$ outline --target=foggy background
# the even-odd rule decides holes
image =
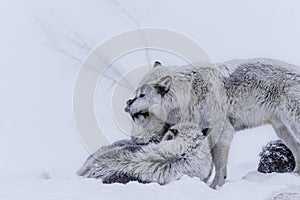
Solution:
[[[279,59],[300,66],[300,11],[300,1],[261,1],[257,0],[249,1],[195,1],[149,0],[145,1],[131,0],[124,1],[104,0],[69,1],[65,0],[40,1],[36,0],[20,1],[15,0],[9,1],[1,0],[0,5],[0,51],[1,55],[0,66],[0,89],[1,93],[0,108],[0,175],[4,176],[21,172],[42,171],[68,171],[72,173],[78,169],[89,154],[82,145],[77,135],[75,125],[73,120],[72,99],[73,88],[80,64],[92,49],[110,37],[125,31],[140,27],[160,27],[177,31],[195,40],[205,48],[214,61],[221,62],[231,59],[261,57]],[[270,126],[247,131],[253,134],[238,133],[234,139],[229,162],[234,163],[239,161],[236,167],[243,168],[249,157],[256,159],[262,145],[276,137]],[[140,52],[126,58],[122,58],[115,64],[120,68],[140,65],[149,63],[144,52]],[[112,131],[111,141],[118,139],[117,129],[109,118],[107,112],[101,112],[102,107],[107,107],[105,103],[96,103],[97,117],[107,118],[108,124],[105,129],[107,133]],[[176,58],[155,52],[150,52],[150,63],[157,59],[166,64],[176,64],[180,63]],[[111,90],[113,82],[107,80],[106,84],[99,88],[96,97],[97,102],[111,102],[104,94]],[[252,170],[256,170],[256,164],[247,165]],[[239,153],[234,150],[239,149]]]

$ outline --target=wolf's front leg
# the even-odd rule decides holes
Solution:
[[[211,187],[215,189],[219,186],[223,186],[227,177],[227,167],[228,155],[230,147],[231,142],[235,131],[233,127],[229,127],[228,129],[222,132],[218,140],[212,150],[213,161],[215,166],[215,176],[210,186]]]

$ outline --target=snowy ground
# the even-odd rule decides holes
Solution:
[[[266,200],[270,199],[283,200],[295,200],[300,199],[300,176],[291,173],[283,174],[260,174],[256,170],[259,157],[257,156],[261,146],[271,139],[276,137],[272,131],[271,127],[262,127],[251,131],[246,131],[236,134],[230,154],[229,165],[229,176],[225,185],[221,188],[217,190],[210,189],[207,185],[196,178],[184,177],[180,181],[175,181],[165,186],[161,186],[155,183],[149,184],[143,184],[132,182],[126,185],[118,184],[107,185],[98,180],[81,178],[76,176],[73,172],[42,171],[30,173],[19,173],[12,175],[3,175],[0,180],[0,200],[22,200],[26,199],[31,200],[52,200],[63,200],[67,199],[78,200],[86,199],[90,200],[97,199],[126,199],[137,200],[142,199],[146,200],[159,199],[192,199],[229,200],[237,199],[252,200]]]
[[[142,1],[136,0],[88,0],[84,1],[58,0],[45,1],[33,0],[22,1],[12,0],[8,1],[0,1],[0,50],[1,57],[0,66],[0,112],[0,200],[81,199],[87,200],[96,199],[195,199],[300,199],[300,177],[290,174],[273,174],[265,175],[256,173],[261,147],[276,137],[271,127],[263,127],[236,134],[230,153],[227,184],[215,191],[196,179],[186,177],[181,180],[165,186],[154,184],[144,185],[130,182],[127,186],[117,184],[104,186],[99,180],[88,180],[75,176],[75,172],[82,164],[89,154],[82,145],[76,131],[73,118],[72,101],[73,88],[81,62],[96,45],[119,33],[139,27],[159,27],[177,31],[195,40],[205,48],[214,61],[220,62],[237,58],[265,57],[279,59],[300,66],[300,30],[299,26],[300,12],[300,3],[296,0],[283,1],[267,0],[240,1],[236,0],[220,1],[216,0],[206,1],[195,0],[191,1],[167,0],[163,1],[153,0]],[[108,138],[113,141],[126,136],[117,133],[117,128],[111,118],[111,102],[110,95],[111,81],[106,80],[96,93],[96,110],[97,116],[103,124]],[[116,62],[121,73],[126,72],[131,67],[147,63],[145,52],[138,52]],[[150,52],[150,59],[152,63],[157,59],[165,64],[180,65],[181,60],[161,52]]]
[[[3,180],[0,183],[0,199],[25,200],[23,199],[38,200],[57,200],[66,199],[79,200],[86,199],[90,200],[97,199],[126,199],[137,200],[142,199],[146,200],[161,199],[196,199],[225,200],[239,199],[250,200],[270,199],[283,200],[288,199],[292,200],[300,199],[300,179],[291,174],[283,175],[275,174],[263,175],[256,172],[251,172],[240,180],[227,182],[225,186],[218,190],[213,190],[203,183],[196,179],[185,177],[178,181],[165,186],[161,186],[157,184],[150,184],[146,185],[135,183],[130,183],[125,186],[120,184],[104,185],[95,180],[88,180],[75,177],[66,176],[40,177],[37,175],[30,175],[15,179]]]

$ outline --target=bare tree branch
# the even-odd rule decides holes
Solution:
[[[65,39],[79,48],[88,52],[92,51],[93,48],[82,38],[80,34],[72,29],[68,24],[63,21],[61,17],[57,16],[55,16],[60,23],[65,27],[67,31],[71,33],[75,38],[75,39],[69,36],[64,36]],[[37,23],[41,28],[52,44],[54,49],[62,54],[66,55],[66,56],[80,64],[82,64],[82,60],[77,57],[73,55],[59,44],[50,33],[50,31],[42,24],[40,20],[37,19]],[[139,29],[145,45],[147,47],[148,45],[146,38],[144,34],[141,29],[141,27],[138,21],[134,16],[130,14],[130,12],[117,0],[112,1],[123,11],[130,20],[134,22],[135,26]],[[112,64],[105,58],[101,55],[99,55],[95,52],[92,53],[97,56],[100,59],[106,64],[110,66],[109,67],[117,76],[122,77],[122,75],[118,69],[117,71],[117,67]],[[131,85],[131,84],[127,79],[123,79],[121,80],[125,83],[118,83],[127,89],[131,90],[135,87]],[[113,84],[112,85],[118,82],[117,80],[110,76],[106,74],[103,74],[104,77],[107,78],[113,82]],[[150,64],[150,58],[148,49],[146,48],[146,56],[149,66]],[[85,64],[88,68],[94,71],[99,72],[95,67]]]
[[[93,48],[89,45],[88,44],[83,38],[66,23],[58,16],[56,18],[60,21],[65,28],[75,36],[78,40],[75,40],[69,37],[65,37],[67,40],[71,42],[75,45],[89,52],[92,51]],[[101,55],[97,54],[97,52],[93,52],[94,56],[95,55],[107,65],[109,65],[109,67],[118,77],[122,77],[123,75],[118,71],[116,66],[112,64],[106,59]],[[121,80],[124,82],[123,85],[128,85],[127,89],[134,89],[134,86],[126,79]],[[77,41],[79,40],[80,42]],[[116,80],[115,82],[117,82]]]
[[[69,37],[64,37],[67,39],[71,42],[75,44],[83,49],[88,50],[86,51],[91,51],[91,47],[90,46],[80,35],[80,34],[73,30],[68,24],[63,21],[61,17],[57,16],[56,15],[57,20],[70,32],[78,39],[76,40],[75,40]]]
[[[126,14],[128,18],[132,20],[137,28],[138,28],[141,35],[143,39],[144,43],[146,47],[146,57],[149,65],[151,64],[149,52],[147,46],[148,48],[148,44],[145,36],[138,21],[137,20],[134,16],[130,14],[130,13],[123,5],[122,7],[121,3],[117,0],[112,1]]]
[[[52,44],[54,46],[46,45],[51,48],[68,57],[72,60],[80,64],[84,63],[83,62],[82,60],[75,56],[70,53],[61,46],[53,37],[50,33],[48,29],[42,24],[40,20],[36,19],[37,24],[39,25],[41,29],[47,37]],[[116,82],[117,84],[119,82],[112,77],[108,75],[103,73],[103,77],[104,77],[110,80],[115,84]],[[85,66],[91,70],[95,72],[100,72],[93,66],[89,65],[85,63]],[[131,89],[134,87],[129,84],[119,83],[119,84],[125,88],[130,89]],[[105,58],[99,57],[100,58],[106,62],[104,63],[108,63]],[[86,46],[84,47],[87,51],[92,48],[89,48]],[[82,45],[76,45],[78,46],[83,48]],[[122,75],[119,73],[118,71],[119,75]]]

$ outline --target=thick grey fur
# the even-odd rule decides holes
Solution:
[[[138,181],[144,183],[156,182],[160,184],[165,184],[178,179],[183,176],[186,175],[193,177],[199,177],[201,180],[206,182],[210,176],[212,171],[212,158],[210,154],[207,156],[203,157],[203,152],[209,151],[209,141],[206,136],[199,128],[197,124],[179,124],[171,128],[165,135],[165,139],[158,144],[138,145],[134,144],[131,140],[124,140],[101,148],[87,159],[83,167],[78,171],[78,175],[90,178],[100,178],[105,183],[112,183],[117,182],[122,183],[126,183],[130,181]]]
[[[133,125],[132,138],[138,143],[147,143],[152,136],[160,129],[153,119],[159,119],[164,121],[168,118],[169,123],[188,122],[199,123],[202,127],[209,126],[212,128],[211,138],[213,146],[212,153],[216,174],[212,183],[211,187],[215,188],[224,184],[227,176],[227,163],[229,148],[234,134],[234,132],[267,124],[271,124],[279,138],[291,149],[296,161],[296,166],[294,172],[300,174],[300,74],[296,66],[281,61],[269,59],[251,59],[249,60],[236,60],[218,64],[214,66],[207,64],[199,64],[200,69],[196,70],[175,70],[165,66],[157,66],[143,78],[140,86],[136,91],[136,99],[126,110],[131,115],[140,111],[148,110],[150,114],[149,117],[137,116],[140,118],[133,118]],[[159,91],[155,89],[154,85],[164,83],[165,77],[171,77],[171,85],[164,86],[169,90],[163,95],[159,95]],[[144,93],[147,95],[139,99],[140,93]],[[173,112],[173,116],[168,115]],[[180,112],[174,112],[175,109]]]

